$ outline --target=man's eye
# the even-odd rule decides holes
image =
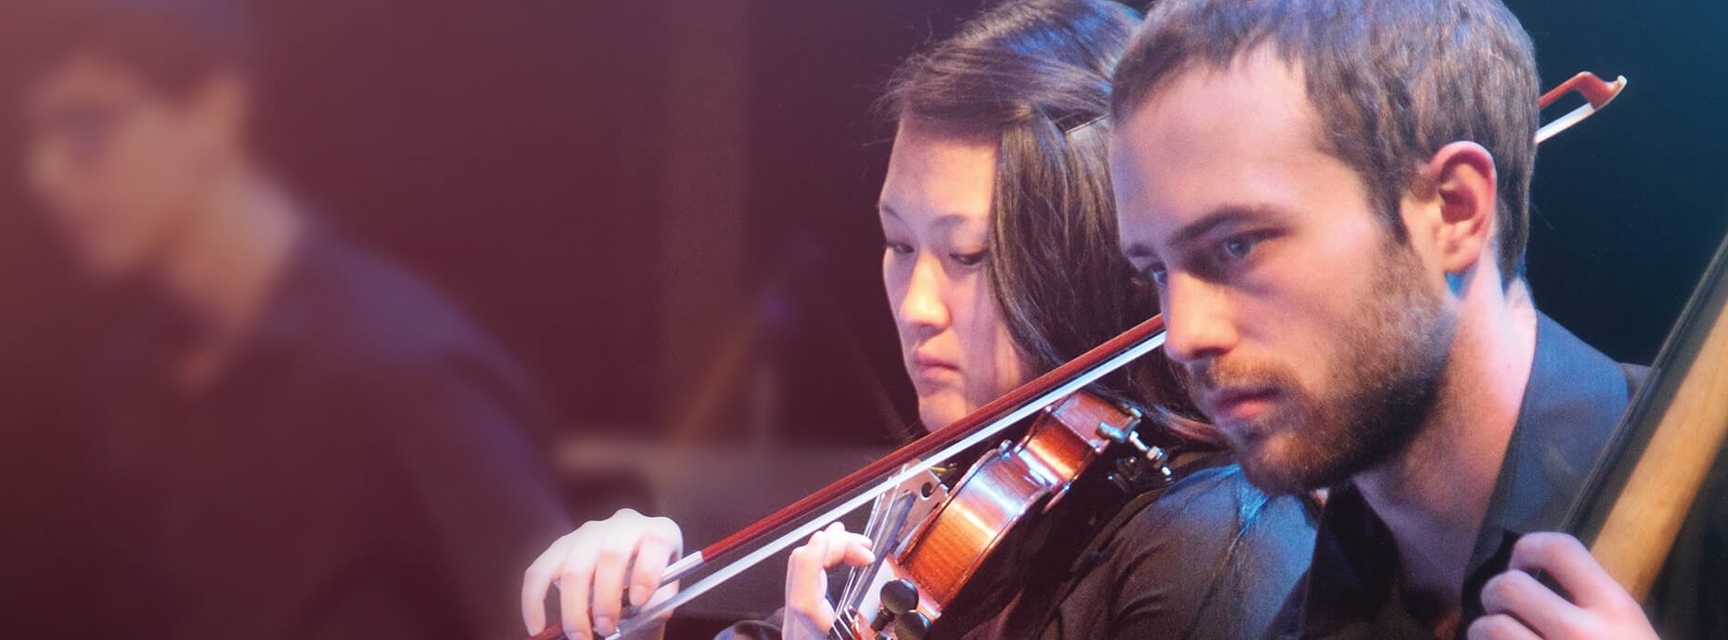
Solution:
[[[1166,284],[1167,274],[1167,266],[1160,264],[1154,264],[1145,269],[1143,273],[1146,278],[1156,285],[1161,287]]]
[[[1228,260],[1237,261],[1247,258],[1254,248],[1258,245],[1262,238],[1257,235],[1241,235],[1224,240],[1220,246],[1222,257]]]
[[[909,244],[889,241],[883,244],[887,250],[899,255],[908,255],[912,253],[913,249]]]
[[[1246,257],[1251,249],[1251,245],[1248,241],[1239,239],[1233,239],[1224,242],[1222,246],[1223,252],[1226,257],[1239,260]]]
[[[985,251],[978,251],[980,252],[962,254],[958,252],[950,255],[959,265],[971,267],[982,264],[986,255]]]

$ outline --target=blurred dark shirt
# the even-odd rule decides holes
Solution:
[[[89,411],[101,430],[98,458],[104,480],[111,481],[105,533],[119,566],[94,585],[102,623],[131,637],[189,640],[224,638],[508,638],[520,635],[516,603],[521,571],[540,549],[569,527],[536,445],[549,426],[550,412],[522,371],[434,290],[402,270],[353,246],[329,229],[315,225],[275,288],[254,334],[212,386],[193,397],[169,385],[166,364],[185,328],[171,312],[146,313],[99,369]]]

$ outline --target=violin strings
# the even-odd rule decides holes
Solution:
[[[855,567],[850,570],[847,584],[839,602],[842,608],[837,610],[836,624],[840,625],[847,621],[848,616],[865,616],[862,605],[867,590],[881,570],[887,557],[899,551],[898,547],[889,547],[894,541],[903,539],[904,529],[917,498],[912,492],[903,492],[897,495],[886,494],[877,502],[884,507],[873,510],[872,518],[865,534],[872,539],[873,563],[864,567]]]

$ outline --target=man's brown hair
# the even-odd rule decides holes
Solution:
[[[1507,284],[1519,276],[1528,234],[1529,187],[1533,171],[1539,95],[1532,42],[1516,18],[1497,0],[1158,0],[1115,71],[1112,115],[1120,123],[1161,85],[1181,73],[1198,68],[1221,69],[1254,48],[1268,45],[1282,61],[1302,67],[1308,98],[1320,115],[1322,147],[1359,172],[1397,240],[1406,238],[1398,207],[1418,168],[1447,143],[1472,140],[1486,148],[1494,159],[1497,175],[1497,250],[1501,273]]]

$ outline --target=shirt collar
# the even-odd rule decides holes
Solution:
[[[1529,379],[1509,446],[1466,573],[1466,625],[1479,608],[1474,595],[1482,582],[1503,569],[1509,541],[1522,533],[1554,529],[1561,524],[1573,499],[1628,403],[1627,377],[1616,362],[1587,345],[1543,314],[1538,313],[1537,340]],[[1389,622],[1399,629],[1393,635],[1403,636],[1412,629],[1407,614],[1384,610],[1396,605],[1397,552],[1389,532],[1353,485],[1334,489],[1321,520],[1303,606],[1302,637],[1353,635],[1346,629],[1376,628],[1370,636],[1381,635]]]
[[[1465,588],[1466,617],[1479,613],[1477,594],[1482,583],[1505,569],[1511,542],[1524,533],[1558,530],[1625,410],[1630,396],[1625,372],[1616,362],[1590,347],[1545,315],[1539,315],[1535,358],[1518,419],[1467,570]]]

